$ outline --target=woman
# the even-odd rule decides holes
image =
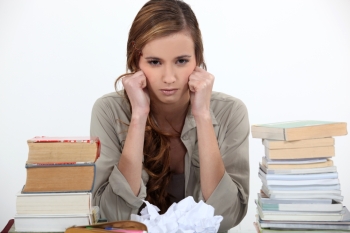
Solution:
[[[173,202],[177,202],[188,196],[193,196],[196,201],[202,200],[215,207],[215,214],[224,216],[219,231],[227,230],[238,224],[246,214],[249,194],[249,168],[248,147],[249,125],[246,107],[240,100],[222,93],[212,92],[214,76],[206,71],[203,55],[203,47],[200,30],[195,16],[190,7],[184,2],[175,0],[151,0],[144,5],[135,18],[130,30],[127,46],[127,66],[129,73],[120,76],[116,81],[122,81],[125,90],[105,95],[97,100],[92,110],[91,135],[99,137],[101,142],[101,155],[96,164],[97,169],[93,193],[94,204],[100,206],[101,216],[109,221],[129,219],[130,215],[138,213],[144,199],[157,206],[163,214]]]

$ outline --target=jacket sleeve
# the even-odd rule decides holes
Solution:
[[[223,215],[223,221],[221,222],[219,231],[225,231],[239,224],[246,214],[248,206],[249,188],[249,135],[250,129],[247,110],[245,105],[241,101],[237,99],[233,105],[229,115],[223,124],[226,130],[221,129],[220,137],[219,144],[221,154],[226,170],[220,182],[206,203],[212,205],[215,209],[215,215]]]
[[[121,155],[123,144],[125,140],[127,129],[127,125],[129,122],[127,115],[120,104],[113,98],[106,98],[102,97],[95,102],[92,110],[90,130],[90,135],[99,137],[101,145],[100,157],[96,160],[96,173],[93,191],[93,204],[100,207],[101,218],[105,218],[109,221],[126,220],[130,218],[130,214],[136,213],[143,202],[142,199],[146,198],[146,188],[142,180],[139,195],[135,196],[125,178],[119,170],[117,166]]]

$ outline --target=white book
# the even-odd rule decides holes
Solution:
[[[344,231],[334,231],[337,230],[350,230],[350,221],[339,221],[335,222],[327,221],[277,221],[263,220],[256,214],[256,221],[260,226],[262,228],[273,228],[272,232],[276,233],[283,228],[283,230],[279,232],[287,232],[290,228],[292,233],[300,232],[305,233],[305,229],[308,229],[308,232],[313,232],[317,233],[320,232],[325,233],[323,232],[330,233],[338,233],[336,232],[344,233]],[[345,214],[346,216],[350,216],[349,210],[345,209],[346,213]],[[349,219],[349,217],[344,217],[344,219]],[[314,229],[314,232],[309,230]]]
[[[332,166],[319,168],[299,169],[268,169],[260,163],[260,169],[264,171],[267,174],[305,174],[318,173],[337,172],[337,170],[336,166]]]
[[[304,180],[268,180],[264,179],[260,173],[259,176],[263,183],[267,185],[273,185],[288,186],[292,186],[311,185],[332,185],[339,184],[339,179],[322,179]]]
[[[260,206],[258,204],[257,206],[257,212],[262,220],[284,221],[288,220],[289,221],[336,221],[349,220],[347,219],[343,219],[349,217],[344,213],[346,213],[345,208],[344,206],[342,211],[334,212],[313,212],[291,211],[268,211],[262,210]]]
[[[262,158],[263,162],[263,163],[270,164],[304,164],[319,163],[326,162],[327,160],[326,158],[322,158],[304,159],[283,159],[285,160],[279,159],[269,159],[265,156]]]
[[[261,202],[267,204],[294,204],[292,203],[300,204],[304,203],[305,204],[329,204],[333,203],[333,200],[331,199],[325,199],[319,198],[321,199],[312,198],[294,199],[274,199],[268,198],[265,193],[258,193],[258,200],[260,197]],[[261,198],[262,197],[264,198]]]
[[[334,179],[338,178],[338,173],[336,172],[326,173],[322,173],[302,174],[267,174],[260,169],[259,168],[259,173],[264,179],[269,180],[310,180],[329,179]]]
[[[264,193],[269,194],[330,194],[341,195],[341,191],[340,189],[322,190],[309,189],[309,188],[304,190],[302,189],[297,190],[287,189],[270,189],[270,188],[263,185],[261,189]],[[310,187],[309,185],[308,187]]]
[[[306,211],[313,212],[311,211],[324,212],[340,212],[343,208],[343,207],[342,203],[338,202],[334,202],[329,204],[322,204],[318,203],[316,204],[311,202],[303,202],[303,203],[295,201],[294,203],[270,203],[266,202],[266,199],[269,200],[270,198],[263,198],[259,193],[258,195],[258,199],[256,200],[256,204],[260,206],[263,211],[302,211],[302,212]]]
[[[16,197],[16,213],[19,214],[92,214],[92,204],[91,206],[92,197],[90,192],[77,193],[73,192],[69,193],[37,193],[23,194],[19,192]]]
[[[271,190],[290,191],[288,192],[297,191],[308,191],[306,190],[315,191],[320,191],[327,192],[333,190],[340,190],[340,184],[334,185],[311,185],[293,186],[285,186],[275,185],[269,186],[263,183],[263,186],[267,187],[265,188],[271,191]]]
[[[88,225],[92,224],[92,216],[88,214],[66,214],[36,215],[16,214],[14,218],[15,231],[30,232],[65,232],[66,228],[76,225]]]
[[[320,198],[331,199],[338,202],[342,202],[344,198],[344,197],[340,195],[330,194],[325,194],[323,193],[319,194],[315,193],[304,195],[306,194],[293,194],[295,193],[288,194],[284,194],[278,193],[280,194],[266,194],[272,199],[290,199],[295,198],[293,199],[316,198]]]

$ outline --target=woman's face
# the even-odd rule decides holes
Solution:
[[[191,36],[183,31],[172,35],[152,40],[146,44],[142,50],[142,56],[140,57],[139,66],[144,73],[147,79],[147,87],[151,100],[160,103],[172,104],[177,103],[185,103],[189,101],[189,94],[188,81],[189,77],[196,67],[196,62],[194,48],[194,44]]]

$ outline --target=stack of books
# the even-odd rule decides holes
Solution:
[[[27,141],[29,148],[28,159],[25,166],[27,175],[26,182],[22,190],[17,194],[16,201],[15,230],[25,232],[64,232],[66,228],[75,225],[88,225],[96,222],[98,213],[98,208],[91,205],[92,197],[91,192],[94,184],[95,172],[95,162],[100,154],[100,140],[96,137],[35,137]]]
[[[335,156],[334,136],[347,135],[347,124],[343,122],[311,121],[295,121],[290,122],[255,125],[251,126],[252,138],[261,138],[265,149],[265,155],[260,163],[259,176],[262,182],[261,190],[256,199],[257,212],[255,224],[259,232],[274,232],[278,231],[285,232],[325,232],[331,230],[350,231],[350,214],[347,208],[342,205],[343,198],[336,168],[331,157]]]

